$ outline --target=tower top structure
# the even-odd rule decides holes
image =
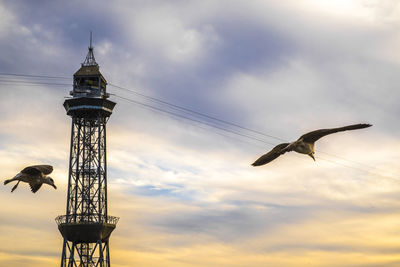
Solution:
[[[92,45],[92,32],[90,32],[90,46],[88,48],[88,53],[86,57],[84,62],[82,63],[82,67],[85,66],[98,66],[98,65],[95,59],[93,51],[94,49]]]
[[[106,99],[110,97],[106,90],[107,81],[106,80],[99,70],[99,65],[95,62],[92,43],[92,36],[91,34],[90,41],[89,51],[84,62],[81,65],[80,69],[73,74],[73,90],[70,91],[71,99],[67,99],[64,103],[68,115],[78,117],[83,117],[96,116],[100,115],[105,117],[109,117],[115,104],[115,103]]]
[[[109,94],[106,92],[106,88],[107,82],[106,80],[99,70],[99,66],[96,61],[94,55],[94,49],[92,45],[92,33],[90,33],[90,44],[88,48],[88,53],[86,57],[79,70],[75,72],[74,77],[73,90],[69,93],[75,98],[87,97],[94,98],[108,98]]]

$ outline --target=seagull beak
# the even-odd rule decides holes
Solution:
[[[53,183],[52,186],[55,188],[53,189],[57,189],[57,188]]]
[[[311,152],[310,154],[307,154],[315,161],[316,161],[314,156]]]

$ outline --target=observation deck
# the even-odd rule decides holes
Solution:
[[[65,100],[63,105],[66,110],[68,115],[74,117],[97,117],[99,114],[104,117],[109,117],[112,113],[112,111],[116,103],[111,101],[104,98],[86,97],[75,97]]]
[[[61,215],[55,218],[59,230],[63,237],[67,240],[74,243],[94,243],[100,240],[103,242],[108,241],[109,238],[112,232],[116,227],[117,222],[119,221],[119,217],[112,216],[96,215],[91,214],[92,215]]]

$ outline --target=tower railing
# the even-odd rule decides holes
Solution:
[[[111,216],[107,215],[107,216],[99,214],[89,214],[91,215],[83,214],[73,214],[69,215],[63,215],[57,216],[55,220],[58,225],[72,223],[85,223],[83,224],[92,223],[106,223],[115,225],[119,222],[119,217]]]

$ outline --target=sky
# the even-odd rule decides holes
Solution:
[[[0,0],[0,178],[9,179],[27,165],[50,164],[54,166],[53,177],[58,188],[44,186],[34,195],[24,183],[12,194],[10,185],[0,187],[0,266],[56,266],[60,264],[62,240],[54,218],[65,213],[66,203],[71,122],[62,105],[71,90],[72,77],[85,59],[89,43],[89,32],[93,32],[94,55],[108,84],[107,90],[117,104],[107,125],[108,201],[109,215],[121,217],[110,239],[111,262],[113,267],[204,266],[400,266],[400,138],[400,89],[400,5],[397,1],[359,0],[309,0],[299,1],[239,0],[57,1],[22,1]],[[255,168],[249,164],[279,143],[295,140],[302,134],[315,129],[337,127],[356,123],[371,123],[370,128],[323,137],[316,144],[316,162],[306,155],[288,153],[267,165]]]

